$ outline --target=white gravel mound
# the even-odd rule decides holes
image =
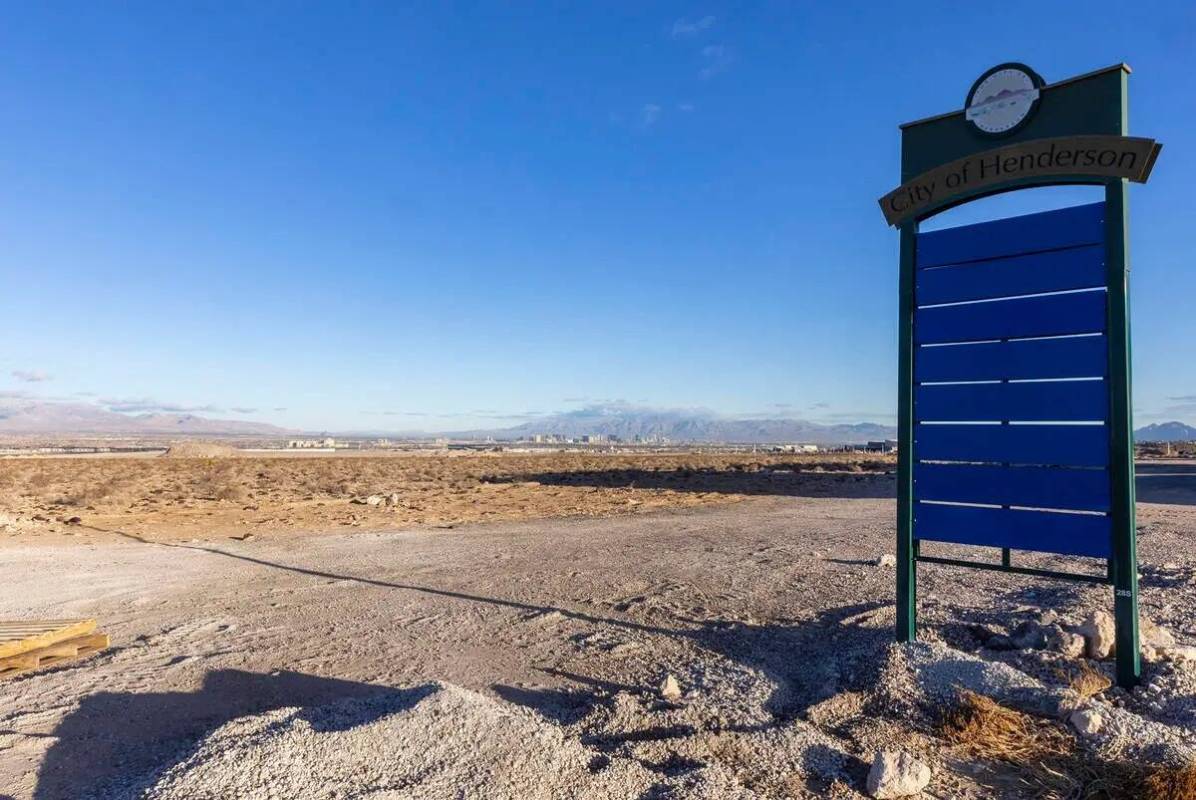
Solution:
[[[940,643],[916,642],[901,646],[915,682],[926,697],[936,702],[948,702],[956,699],[960,690],[967,690],[988,696],[1005,705],[1022,710],[1056,716],[1062,705],[1069,697],[1069,693],[1061,687],[1049,687],[1024,672],[1002,663],[988,660],[949,647]]]
[[[621,800],[667,786],[694,798],[747,797],[728,776],[701,770],[671,780],[625,758],[604,758],[565,736],[561,728],[522,708],[452,685],[433,683],[397,694],[306,709],[287,708],[234,720],[211,733],[192,756],[170,770],[142,796],[156,800],[202,800],[220,798],[370,798],[374,800],[457,800],[464,798],[527,800]]]

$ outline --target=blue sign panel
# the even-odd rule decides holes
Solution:
[[[1104,202],[917,235],[913,326],[914,360],[913,535],[915,539],[1105,558],[1111,557],[1108,353]]]

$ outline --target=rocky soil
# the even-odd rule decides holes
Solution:
[[[924,565],[919,574],[921,642],[894,645],[893,570],[879,557],[892,550],[894,509],[885,475],[783,481],[784,490],[736,503],[602,518],[576,517],[436,528],[188,541],[91,533],[87,539],[46,535],[0,539],[6,582],[0,617],[97,616],[115,643],[101,656],[8,681],[0,698],[0,793],[19,798],[135,797],[611,798],[855,798],[899,780],[927,781],[922,796],[945,798],[1035,797],[1023,764],[977,755],[944,735],[943,718],[966,688],[1032,715],[1096,763],[1184,764],[1196,749],[1196,549],[1196,504],[1140,505],[1145,664],[1143,685],[1130,692],[1106,687],[1111,668],[1098,634],[1112,598],[1105,587]],[[1021,563],[1061,567],[1061,560],[1025,557]],[[1065,566],[1099,572],[1101,565],[1082,561]]]

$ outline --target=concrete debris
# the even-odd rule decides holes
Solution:
[[[1080,733],[1086,735],[1092,735],[1098,733],[1103,725],[1104,719],[1100,712],[1092,708],[1083,708],[1072,712],[1069,718],[1070,724]]]
[[[1169,661],[1181,661],[1196,662],[1196,647],[1188,646],[1175,646],[1173,647],[1165,648],[1162,653],[1163,659]]]
[[[1169,649],[1175,647],[1175,639],[1171,632],[1151,620],[1144,618],[1140,621],[1139,635],[1141,652],[1145,660],[1149,662],[1164,660]]]
[[[866,789],[869,796],[880,799],[908,797],[920,793],[929,783],[932,777],[931,768],[906,752],[880,751],[876,755],[866,781]]]
[[[1034,649],[1039,650],[1047,647],[1047,636],[1046,629],[1035,622],[1027,621],[1018,625],[1012,633],[1011,638],[1014,645],[1019,649]]]
[[[1108,658],[1113,652],[1115,645],[1115,624],[1112,615],[1105,611],[1099,610],[1091,613],[1080,628],[1080,633],[1085,637],[1087,654],[1090,658],[1099,659]]]
[[[1052,624],[1044,628],[1046,649],[1059,653],[1069,658],[1079,658],[1084,654],[1085,646],[1085,641],[1083,636],[1064,629],[1058,624]]]

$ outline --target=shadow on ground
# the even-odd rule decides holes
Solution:
[[[39,773],[36,800],[114,796],[116,784],[145,788],[192,753],[205,735],[234,718],[278,708],[318,706],[340,699],[396,694],[402,699],[386,705],[388,712],[416,703],[432,691],[430,685],[405,690],[294,673],[259,674],[235,670],[210,672],[198,692],[100,693],[88,697],[61,723]],[[809,619],[786,624],[749,624],[673,617],[677,625],[665,627],[625,618],[343,574],[285,564],[204,545],[153,542],[123,531],[106,530],[150,546],[195,550],[298,574],[452,598],[527,612],[555,612],[565,617],[639,633],[676,638],[763,672],[776,687],[764,705],[773,721],[762,727],[781,725],[842,690],[870,685],[883,662],[882,654],[892,635],[889,625],[866,625],[866,620],[887,604],[863,603],[827,610]],[[654,687],[621,684],[574,673],[545,671],[573,683],[577,688],[531,689],[501,685],[491,687],[502,699],[531,708],[560,725],[578,722],[617,691],[654,692]],[[597,738],[585,743],[602,752],[613,750],[631,737],[666,739],[693,735],[696,731],[685,725]]]
[[[881,464],[866,471],[803,471],[797,466],[776,465],[765,469],[698,470],[692,469],[655,470],[634,469],[552,472],[489,477],[484,480],[493,483],[535,482],[549,486],[580,486],[658,490],[671,490],[679,492],[816,497],[889,499],[896,497],[896,477],[891,465]],[[1157,464],[1143,462],[1136,465],[1136,494],[1140,502],[1189,505],[1196,505],[1196,464]]]
[[[379,705],[390,711],[412,706],[436,690],[432,683],[405,690],[291,672],[264,674],[235,670],[220,670],[207,673],[203,685],[195,692],[133,693],[98,693],[85,698],[55,731],[56,741],[48,751],[39,774],[34,800],[71,800],[82,797],[136,796],[173,766],[188,758],[207,733],[238,717],[286,707],[314,707],[349,698],[388,697],[394,702]]]
[[[531,473],[518,475],[487,477],[486,481],[492,483],[515,483],[534,482],[549,486],[578,486],[659,490],[670,490],[678,492],[849,498],[893,498],[897,495],[895,474],[881,470],[866,472],[845,471],[839,472],[802,471],[775,466],[767,469],[749,470],[706,470],[684,469],[662,470],[627,469]]]

